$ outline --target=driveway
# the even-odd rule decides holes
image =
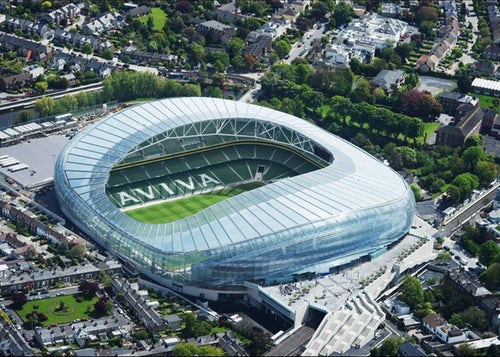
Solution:
[[[453,91],[457,86],[454,81],[445,79],[426,76],[419,76],[419,81],[420,83],[416,89],[420,91],[428,91],[432,93],[435,97],[436,95],[446,91]]]

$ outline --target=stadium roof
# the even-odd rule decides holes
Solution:
[[[302,119],[264,107],[233,101],[211,98],[190,97],[167,99],[138,105],[112,115],[88,127],[71,140],[59,156],[56,167],[56,181],[59,174],[59,189],[72,191],[74,198],[73,206],[80,205],[96,213],[95,220],[88,221],[88,225],[108,225],[123,234],[161,251],[169,253],[203,251],[242,242],[300,226],[316,222],[319,230],[326,218],[354,215],[360,210],[379,210],[392,202],[408,197],[408,186],[398,174],[375,158],[348,142]],[[221,118],[248,118],[268,122],[301,133],[323,147],[333,155],[333,162],[324,168],[301,175],[284,179],[230,198],[213,205],[191,216],[173,222],[162,224],[141,223],[128,216],[113,204],[106,195],[105,188],[109,172],[120,159],[144,141],[162,132],[183,125]]]

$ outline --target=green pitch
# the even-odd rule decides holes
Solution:
[[[216,203],[246,191],[262,186],[262,182],[254,182],[230,188],[226,188],[209,194],[204,194],[182,198],[171,201],[161,203],[154,205],[146,206],[131,210],[125,211],[126,214],[138,221],[153,224],[166,223],[178,220],[185,217],[190,216]]]

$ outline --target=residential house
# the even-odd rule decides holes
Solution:
[[[260,62],[270,49],[272,45],[272,39],[268,36],[262,35],[257,38],[255,42],[247,45],[243,52],[244,56],[250,57],[256,62]]]
[[[130,17],[136,17],[148,15],[152,12],[151,7],[143,5],[130,9],[127,13]]]
[[[273,40],[274,40],[284,34],[289,26],[287,26],[275,23],[267,22],[260,28],[250,32],[247,37],[247,41],[251,42],[255,42],[260,36],[269,36]]]
[[[245,17],[241,13],[240,9],[235,0],[230,2],[219,7],[213,11],[215,18],[220,21],[226,23],[234,23],[240,21]]]
[[[479,98],[471,96],[457,92],[443,92],[440,96],[440,103],[442,106],[442,111],[447,114],[454,115],[456,109],[459,105],[468,103],[478,107],[479,103]]]
[[[431,313],[424,317],[423,322],[423,326],[431,333],[437,337],[442,341],[446,343],[452,343],[461,342],[465,341],[466,337],[465,333],[459,329],[454,325],[449,323],[443,318],[437,314]]]
[[[60,51],[59,50],[53,58],[52,61],[51,69],[61,71],[65,70],[65,66],[68,65],[69,67],[69,62],[70,62],[73,56],[73,55]]]
[[[404,83],[405,79],[404,72],[401,70],[392,70],[382,69],[377,75],[371,82],[372,85],[376,87],[382,88],[387,95],[390,95],[396,90]]]
[[[271,18],[271,22],[276,23],[289,24],[294,23],[300,14],[300,11],[297,11],[294,6],[291,5],[287,3],[288,4],[284,4],[284,7],[276,9],[274,13]]]
[[[39,76],[44,74],[45,73],[45,69],[37,64],[34,64],[23,68],[23,71],[30,74],[34,79],[38,78]]]
[[[17,75],[5,76],[0,76],[0,87],[3,91],[7,91],[16,90],[26,87],[31,86],[34,81],[30,73],[22,73]]]
[[[415,69],[424,74],[434,70],[436,67],[439,61],[438,57],[434,54],[431,55],[429,54],[425,55],[423,55],[416,61],[415,65]]]
[[[137,48],[133,46],[130,46],[121,51],[123,52],[120,54],[129,58],[130,62],[135,63],[142,63],[157,64],[161,62],[165,63],[172,62],[177,62],[178,58],[176,55],[167,54],[161,53],[156,53],[148,52],[137,50]]]
[[[235,34],[236,30],[233,26],[226,25],[222,23],[215,20],[208,20],[210,21],[201,22],[198,26],[198,32],[205,36],[210,34],[215,38],[219,39],[222,44],[227,44]]]
[[[60,8],[53,11],[41,17],[41,20],[46,22],[50,24],[59,25],[65,25],[69,23],[73,19],[80,15],[81,10],[80,7],[72,3],[69,3]]]
[[[500,45],[490,45],[486,46],[481,55],[481,57],[486,58],[484,59],[489,59],[497,61],[500,60]]]
[[[43,45],[38,42],[24,39],[8,34],[0,35],[0,50],[17,52],[19,56],[25,57],[27,59],[33,59],[34,61],[45,62],[51,59],[55,52],[53,48],[45,45]]]
[[[462,104],[457,109],[451,124],[439,128],[436,132],[436,145],[442,145],[454,147],[463,147],[467,139],[474,133],[479,133],[481,126],[484,114],[481,108],[470,104]]]
[[[483,121],[481,131],[481,133],[485,134],[489,134],[495,136],[495,137],[499,137],[500,131],[500,118],[499,114],[495,110],[488,108],[487,109],[483,109],[484,113]]]
[[[495,64],[491,62],[487,61],[475,61],[471,66],[471,70],[474,75],[478,76],[491,77],[494,75],[496,68]]]
[[[125,20],[124,16],[118,13],[114,12],[110,12],[103,15],[96,19],[89,21],[82,25],[82,32],[87,35],[93,35],[98,36],[102,34],[108,34],[112,31],[116,29],[120,29],[124,24]]]
[[[99,275],[101,271],[107,271],[110,275],[119,273],[121,269],[121,265],[119,262],[110,260],[110,261],[101,262],[96,265],[90,264],[85,264],[62,269],[58,267],[52,270],[32,269],[25,271],[17,271],[13,273],[4,273],[0,278],[0,293],[5,294],[9,292],[25,289],[31,289],[46,288],[56,283],[76,283],[84,279],[96,279]]]
[[[495,296],[490,296],[481,300],[480,307],[485,311],[491,326],[495,332],[495,333],[500,334],[500,299]]]
[[[13,259],[28,259],[33,257],[36,255],[36,251],[34,247],[31,245],[27,244],[23,246],[15,249],[11,252],[10,257]]]
[[[349,66],[350,61],[350,54],[348,49],[343,45],[331,45],[325,49],[325,61],[333,65]]]
[[[435,335],[442,341],[449,344],[466,341],[466,336],[464,332],[453,324],[446,324],[438,327],[437,326]]]
[[[33,356],[33,351],[32,349],[18,330],[14,326],[13,324],[2,318],[0,321],[0,355],[11,356]]]
[[[113,289],[117,293],[121,293],[123,296],[124,303],[131,308],[135,315],[147,329],[154,332],[158,332],[167,329],[168,325],[166,321],[152,306],[148,306],[147,303],[148,299],[147,294],[141,294],[141,292],[133,287],[126,279],[119,277],[115,277],[112,282]]]
[[[168,326],[168,330],[169,329],[173,331],[177,331],[181,329],[181,327],[182,319],[177,315],[169,315],[165,317],[165,320]]]
[[[475,277],[466,271],[455,271],[445,274],[445,282],[451,282],[461,291],[468,294],[472,297],[477,300],[484,297],[490,296],[492,294],[489,290],[482,286],[481,282]]]
[[[385,17],[394,18],[398,18],[401,13],[401,9],[400,4],[389,2],[384,2],[380,3],[380,14]]]
[[[19,18],[14,17],[7,15],[5,19],[4,25],[3,29],[7,32],[15,32],[18,30],[23,31],[21,32],[31,35],[38,34],[41,38],[51,31],[49,27],[42,23],[38,22],[34,22],[27,20]]]

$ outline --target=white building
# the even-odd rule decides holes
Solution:
[[[325,60],[331,64],[336,65],[343,65],[347,66],[349,64],[350,60],[349,50],[343,45],[330,45],[332,46],[326,48],[325,51]]]
[[[387,47],[391,47],[395,48],[400,38],[407,32],[407,23],[403,21],[391,18],[383,17],[376,14],[371,14],[352,21],[344,30],[340,32],[338,37],[340,41],[349,40],[353,41],[357,40],[369,43],[379,49],[383,49]]]

